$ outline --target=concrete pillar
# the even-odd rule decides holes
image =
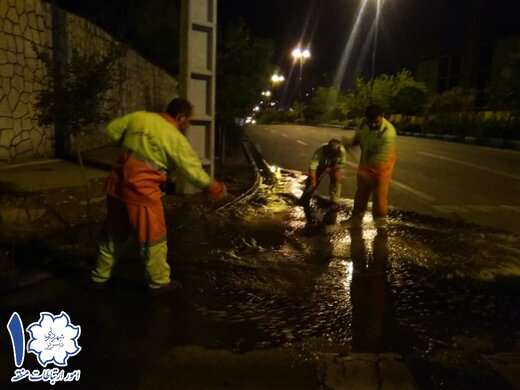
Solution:
[[[182,0],[181,11],[181,40],[180,44],[181,52],[180,75],[180,94],[192,102],[195,107],[194,116],[191,127],[186,134],[193,148],[197,152],[209,174],[214,176],[215,107],[216,48],[217,28],[217,0]],[[184,185],[179,189],[184,193],[190,193],[196,191],[191,185]]]

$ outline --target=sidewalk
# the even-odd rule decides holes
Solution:
[[[0,169],[0,226],[6,226],[0,232],[0,239],[5,239],[10,231],[15,239],[19,232],[25,238],[33,232],[42,232],[64,229],[77,224],[86,223],[85,207],[87,203],[85,184],[79,165],[73,161],[69,161],[58,159],[51,159],[10,165],[3,165]],[[85,174],[89,181],[90,199],[91,204],[102,203],[104,199],[103,185],[108,175],[109,161],[113,161],[117,155],[117,148],[108,148],[98,151],[92,160],[88,153],[86,155],[86,164],[92,161],[92,165],[85,166]],[[91,166],[104,166],[105,170]]]
[[[47,160],[42,162],[35,162],[5,167],[0,170],[0,193],[33,193],[62,188],[68,188],[84,186],[84,184],[79,167],[76,163],[63,160]],[[86,166],[86,173],[89,180],[101,179],[107,177],[107,171]]]

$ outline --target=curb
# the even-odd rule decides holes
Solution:
[[[471,145],[475,145],[491,147],[499,149],[508,149],[518,151],[520,151],[520,140],[510,140],[499,138],[480,138],[468,136],[464,137],[460,136],[445,134],[424,133],[410,132],[398,132],[398,136],[406,136],[420,138],[435,139],[449,142],[462,143]],[[324,123],[322,124],[303,124],[307,126],[333,128],[349,130],[340,125],[328,124]]]
[[[244,153],[255,172],[255,181],[251,187],[246,191],[242,194],[214,210],[215,212],[219,212],[234,206],[239,203],[248,201],[254,196],[256,195],[263,181],[260,169],[252,153],[251,148],[253,147],[250,141],[245,138],[242,142],[242,146]]]
[[[323,124],[317,124],[316,126],[320,127],[324,127],[333,128],[343,129],[345,128],[344,125],[331,124],[327,124],[325,123]]]

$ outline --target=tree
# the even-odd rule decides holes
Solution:
[[[387,114],[394,113],[399,113],[403,109],[410,113],[419,113],[423,109],[427,99],[427,89],[424,83],[416,81],[410,71],[405,69],[393,75],[382,74],[372,81],[367,81],[361,76],[356,79],[355,89],[348,94],[347,99],[348,110],[350,115],[354,117],[359,117],[363,115],[366,108],[369,104],[374,103],[380,105]],[[417,96],[418,100],[412,98]]]
[[[62,63],[62,68],[58,70],[56,61],[48,51],[39,51],[35,48],[39,58],[46,66],[46,75],[41,84],[49,86],[37,92],[35,103],[36,116],[40,126],[45,127],[51,125],[64,129],[65,135],[74,137],[76,154],[80,167],[81,174],[85,184],[87,203],[87,216],[90,222],[90,194],[89,185],[82,158],[82,136],[88,132],[95,130],[96,126],[106,122],[112,110],[112,102],[108,95],[109,91],[113,89],[116,83],[116,74],[115,65],[125,52],[125,47],[113,44],[104,52],[81,53],[74,48],[69,59]]]
[[[471,111],[474,107],[478,91],[474,89],[467,89],[457,87],[459,88],[454,88],[433,96],[430,107],[430,113],[444,115],[467,112]]]
[[[303,121],[304,119],[305,106],[302,102],[296,101],[293,105],[289,111],[289,120],[298,121]]]
[[[399,91],[392,99],[392,112],[401,114],[406,115],[416,115],[422,113],[426,106],[428,102],[428,96],[427,91],[416,86],[408,86],[399,90]]]
[[[520,55],[517,58],[513,59],[509,65],[505,67],[497,78],[492,84],[489,90],[490,98],[490,106],[495,109],[504,110],[512,110],[517,117],[520,113]]]
[[[248,116],[253,106],[257,104],[259,97],[269,81],[272,69],[271,62],[274,50],[272,42],[253,38],[245,23],[241,22],[237,25],[231,26],[219,34],[217,65],[217,95],[216,99],[217,119],[220,128],[226,128],[231,129],[235,128],[235,119]],[[237,134],[232,134],[232,138],[237,138]]]
[[[355,88],[347,94],[346,99],[346,103],[348,110],[349,116],[353,118],[358,118],[363,116],[367,107],[368,107],[371,101],[371,92],[369,86],[361,76],[358,76],[355,83]]]
[[[305,116],[308,121],[321,121],[325,122],[331,120],[341,120],[346,118],[346,113],[347,107],[345,95],[337,89],[333,87],[319,87],[314,94],[309,105],[305,110],[306,114]]]

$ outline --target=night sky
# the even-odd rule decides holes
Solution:
[[[464,51],[469,39],[477,45],[486,46],[491,53],[498,38],[510,35],[520,35],[520,0],[384,0],[381,23],[377,67],[377,73],[392,73],[405,67],[413,71],[420,60],[436,58],[441,55]],[[223,26],[243,19],[257,37],[271,40],[276,44],[275,65],[279,66],[284,74],[288,75],[292,62],[290,53],[297,43],[309,44],[314,58],[304,67],[306,87],[331,84],[333,80],[354,22],[361,0],[219,0],[219,24]],[[87,17],[134,46],[153,61],[161,63],[161,58],[171,57],[171,63],[162,64],[175,73],[178,67],[177,60],[171,53],[175,47],[170,41],[158,48],[157,36],[171,36],[177,33],[178,20],[173,16],[180,0],[93,0],[86,2],[71,2],[67,0],[57,0],[61,5]],[[360,32],[356,39],[345,75],[343,87],[351,86],[356,74],[360,72],[369,75],[371,46],[366,47],[366,55],[362,56],[364,44],[372,42],[369,38],[369,31],[374,18],[376,0],[369,0],[369,6],[361,24]],[[161,18],[154,17],[155,23],[140,23],[143,15],[161,13]]]
[[[516,0],[385,0],[382,15],[377,66],[378,73],[396,71],[404,67],[413,70],[419,61],[462,49],[469,35],[480,44],[494,44],[497,38],[513,34],[520,34],[519,7]],[[276,44],[275,62],[287,73],[291,63],[290,52],[297,42],[310,43],[314,58],[305,68],[308,84],[329,84],[332,80],[353,25],[361,0],[265,0],[261,1],[221,0],[219,14],[221,24],[233,23],[242,17],[258,37],[274,40]],[[374,16],[376,0],[370,0],[372,4],[365,14],[361,30],[353,50],[346,80],[353,80],[354,74],[361,71],[367,74],[370,68],[370,57],[363,61],[361,55],[363,44],[367,41]]]

